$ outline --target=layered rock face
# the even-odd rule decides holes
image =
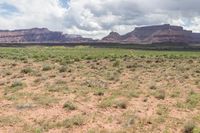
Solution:
[[[200,33],[192,33],[193,44],[194,43],[200,43]]]
[[[184,43],[188,44],[195,43],[200,43],[200,33],[193,33],[192,31],[184,30],[183,27],[178,26],[174,26],[167,24],[163,25],[151,26],[144,27],[140,27],[136,28],[131,32],[124,35],[120,35],[120,34],[116,32],[112,32],[101,40],[96,41],[90,38],[83,38],[82,36],[78,35],[68,34],[64,34],[60,32],[51,31],[45,28],[38,28],[19,30],[15,30],[11,31],[7,30],[0,30],[0,43],[92,43],[96,42],[100,43],[104,42],[113,43],[122,43],[143,44],[164,43]]]
[[[123,40],[122,39],[121,35],[119,33],[115,32],[111,32],[108,36],[104,37],[102,40],[106,41],[110,41],[115,42]]]
[[[84,38],[78,35],[63,34],[62,32],[57,32],[51,31],[45,28],[32,28],[34,29],[16,30],[11,31],[5,30],[0,30],[0,43],[60,43],[65,42],[69,43],[76,42],[85,42],[90,41],[93,39]]]
[[[124,35],[119,35],[113,36],[109,35],[106,37],[102,39],[102,41],[107,42],[113,42],[128,43],[143,44],[162,43],[200,43],[200,34],[198,33],[192,33],[192,31],[188,31],[183,29],[183,27],[168,25],[170,24],[167,24],[163,25],[153,26],[141,27],[135,28],[135,30],[131,32]],[[118,39],[115,39],[116,38]]]

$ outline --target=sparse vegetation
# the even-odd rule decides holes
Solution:
[[[118,60],[113,63],[113,67],[119,67],[120,65],[120,61]]]
[[[21,70],[21,72],[25,74],[27,74],[33,72],[33,70],[29,67],[27,67]]]
[[[40,95],[42,94],[33,96],[32,100],[37,104],[43,106],[49,106],[54,103],[58,102],[58,99],[53,97],[46,94]]]
[[[68,128],[70,128],[74,126],[80,126],[84,124],[85,118],[84,117],[80,115],[76,115],[76,116],[71,117],[73,118],[68,118],[63,121],[60,123],[58,123],[58,126]]]
[[[42,69],[44,71],[48,71],[52,69],[50,65],[46,64],[45,64]]]
[[[126,109],[127,107],[127,102],[125,101],[116,101],[115,104],[116,109],[117,108]]]
[[[25,86],[25,85],[22,81],[18,80],[17,80],[13,81],[13,83],[9,86],[5,87],[4,91],[4,95],[7,95],[9,93],[14,93],[24,88]]]
[[[13,88],[22,88],[23,87],[23,83],[19,80],[15,80],[17,81],[14,81],[10,87]]]
[[[140,132],[158,132],[169,133],[173,132],[194,133],[199,133],[200,129],[200,120],[199,116],[200,112],[200,82],[199,78],[200,52],[162,51],[145,51],[139,50],[117,49],[93,48],[80,46],[72,48],[58,47],[37,47],[15,48],[0,48],[0,103],[0,132],[8,132],[15,129],[19,132],[37,133],[50,132]]]
[[[8,116],[2,116],[1,114],[0,119],[0,126],[2,127],[3,126],[7,126],[19,123],[21,121],[19,117],[15,116],[10,116],[12,115]]]
[[[195,125],[194,122],[190,121],[186,123],[185,123],[183,131],[185,133],[193,133],[194,129],[195,129]]]
[[[71,110],[76,110],[77,108],[73,103],[68,101],[69,102],[65,102],[63,106],[64,109]]]
[[[193,92],[190,92],[187,98],[186,102],[187,108],[191,108],[189,109],[194,108],[200,103],[200,94],[198,93],[196,93],[192,91]]]
[[[154,97],[160,100],[164,100],[166,96],[166,94],[165,90],[159,90],[157,91],[156,91],[154,95],[156,96]]]
[[[66,66],[63,66],[59,68],[59,72],[62,73],[67,71],[67,70]]]

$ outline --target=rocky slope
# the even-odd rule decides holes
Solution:
[[[183,27],[178,26],[174,26],[167,24],[163,25],[160,25],[143,27],[139,27],[135,28],[135,30],[124,35],[120,35],[120,34],[116,32],[112,32],[101,40],[94,40],[90,38],[83,38],[82,36],[78,35],[68,34],[64,34],[60,32],[51,31],[46,28],[38,28],[19,30],[0,30],[0,43],[96,43],[122,43],[139,44],[143,44],[164,43],[184,43],[188,44],[195,43],[200,43],[200,33],[193,33],[192,31],[184,30]]]
[[[104,41],[111,41],[115,42],[116,40],[116,42],[122,40],[122,38],[120,34],[116,32],[111,32],[109,35],[103,38]]]
[[[191,31],[184,30],[183,27],[178,26],[174,26],[167,24],[164,25],[150,26],[145,27],[141,27],[135,28],[135,30],[131,32],[124,35],[120,35],[117,33],[114,34],[114,32],[111,33],[107,36],[102,39],[103,42],[124,43],[146,44],[159,43],[200,43],[200,33],[194,33]]]
[[[7,30],[0,30],[0,43],[60,43],[64,42],[69,43],[73,43],[85,42],[92,41],[92,39],[86,38],[84,38],[78,35],[63,34],[62,32],[57,32],[51,31],[45,28],[33,28],[33,29],[15,30],[11,31]]]

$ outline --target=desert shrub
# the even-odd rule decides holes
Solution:
[[[87,85],[89,87],[96,88],[100,89],[101,87],[101,89],[106,88],[107,88],[108,84],[107,82],[100,80],[86,80],[84,84],[85,85]]]
[[[74,126],[79,126],[83,125],[85,121],[84,117],[80,115],[76,115],[76,116],[71,117],[73,118],[69,118],[65,119],[63,122],[56,124],[61,127],[70,128]]]
[[[74,61],[77,62],[81,61],[81,59],[79,58],[75,58]]]
[[[40,94],[42,95],[37,95],[33,96],[32,100],[35,101],[33,102],[39,105],[45,106],[49,106],[54,103],[57,103],[58,101],[59,100],[55,98],[46,94]]]
[[[76,110],[77,109],[76,105],[75,105],[71,102],[67,101],[69,102],[64,103],[63,108],[69,110]]]
[[[104,108],[112,107],[122,109],[126,109],[127,107],[127,101],[123,99],[115,99],[115,96],[110,96],[112,97],[108,97],[104,99],[103,99],[99,105],[99,107]]]
[[[43,66],[42,70],[44,71],[48,71],[52,69],[51,66],[46,64],[46,65]]]
[[[174,98],[181,96],[180,95],[180,91],[176,90],[172,92],[171,97]]]
[[[12,75],[12,73],[10,71],[6,70],[3,72],[6,76]]]
[[[189,64],[191,64],[195,62],[191,59],[189,60],[188,61]]]
[[[23,69],[22,68],[21,73],[27,74],[33,72],[32,68],[28,67],[27,67]]]
[[[183,131],[185,133],[193,133],[193,131],[195,127],[195,126],[194,122],[188,121],[190,122],[185,123]]]
[[[47,86],[46,86],[48,91],[51,92],[60,92],[67,93],[69,89],[67,83],[66,85],[66,81],[62,80],[57,80],[57,82],[56,80],[54,84],[47,84]]]
[[[199,104],[200,98],[200,94],[196,93],[192,91],[191,91],[187,98],[186,102],[187,108],[194,108]]]
[[[118,60],[113,63],[113,67],[119,67],[120,65],[120,61]]]
[[[200,70],[196,70],[196,73],[200,73]]]
[[[120,77],[120,73],[116,71],[117,72],[109,72],[106,74],[106,78],[111,81],[118,81]]]
[[[115,108],[126,109],[127,107],[127,102],[125,101],[116,101],[114,106]]]
[[[124,127],[129,127],[127,128],[133,127],[133,126],[138,118],[137,117],[135,114],[135,112],[130,111],[126,111],[128,112],[123,113],[122,117],[124,120],[123,119],[124,125],[123,123]]]
[[[114,97],[108,97],[104,99],[100,102],[99,107],[101,108],[105,108],[112,107],[114,104]]]
[[[59,68],[59,72],[62,73],[67,71],[67,67],[65,66],[63,66]]]
[[[155,98],[159,99],[160,100],[164,100],[166,96],[166,94],[165,90],[160,90],[155,93]]]
[[[21,109],[30,109],[34,107],[31,103],[26,103],[22,104],[19,104],[15,107],[20,110]]]
[[[94,95],[97,96],[103,96],[106,90],[106,89],[101,88],[97,88],[96,90],[95,88]]]
[[[14,116],[7,116],[1,115],[0,118],[0,125],[1,127],[6,126],[14,125],[14,124],[22,122],[20,121],[22,120],[18,117]]]
[[[17,80],[13,82],[10,87],[13,88],[17,88],[15,89],[19,88],[17,89],[23,88],[23,83],[21,81]]]
[[[167,106],[165,105],[159,104],[156,112],[158,115],[165,116],[168,114],[169,110]]]
[[[195,127],[193,130],[193,133],[200,133],[200,128],[199,127]]]
[[[149,88],[152,90],[156,90],[158,88],[154,85],[151,85]]]

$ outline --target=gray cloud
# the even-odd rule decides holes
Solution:
[[[5,12],[0,17],[0,27],[12,29],[20,28],[41,27],[45,27],[49,28],[53,30],[61,30],[64,32],[75,34],[80,34],[86,37],[100,38],[106,35],[111,31],[116,31],[122,34],[133,30],[135,26],[151,25],[156,24],[170,23],[175,25],[179,25],[183,26],[188,29],[196,31],[200,31],[200,7],[199,9],[200,1],[198,0],[69,0],[63,1],[59,0],[33,0],[35,1],[23,0],[14,1],[12,0],[2,0],[2,3],[7,3],[10,7],[14,7],[18,10],[10,14],[9,15],[10,11],[5,10],[6,6],[0,4],[1,7],[0,12]],[[4,17],[5,15],[9,16],[9,19]],[[8,11],[7,13],[4,11]]]
[[[198,25],[196,31],[200,30],[200,26],[196,23],[199,18],[200,14],[200,9],[198,6],[200,3],[200,1],[196,0],[156,0],[104,0],[106,1],[97,0],[94,2],[87,0],[83,2],[80,0],[71,0],[71,9],[67,12],[71,15],[67,15],[66,18],[71,18],[71,23],[66,26],[75,26],[79,29],[85,31],[93,31],[100,30],[108,33],[108,32],[112,30],[116,30],[121,33],[132,30],[134,29],[125,29],[127,27],[131,27],[145,25],[159,24],[168,23],[185,26],[190,28],[194,25]],[[88,12],[88,15],[83,16],[84,12]],[[90,24],[95,22],[95,25]],[[78,4],[78,8],[76,7]],[[119,30],[123,29],[122,31]]]

